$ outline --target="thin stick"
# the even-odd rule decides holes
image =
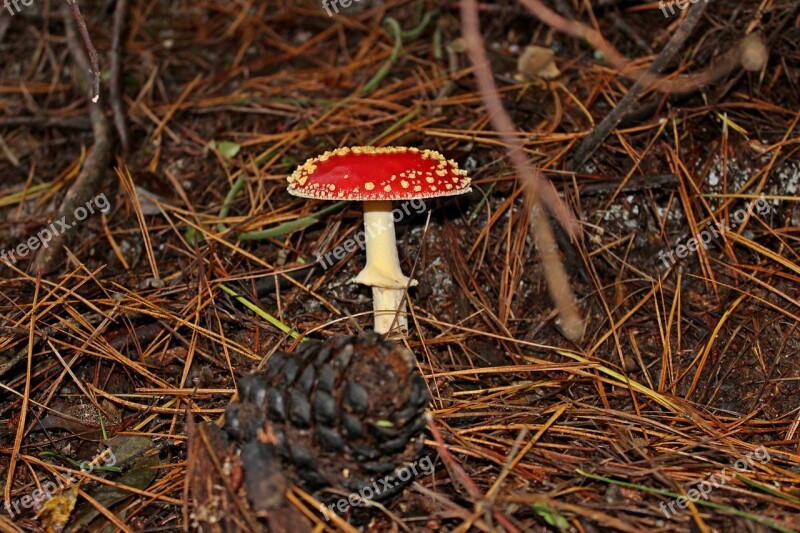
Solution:
[[[572,170],[577,170],[583,165],[618,124],[644,91],[650,87],[658,74],[663,70],[683,46],[702,16],[707,7],[707,3],[699,2],[691,7],[689,12],[669,41],[653,62],[647,71],[650,76],[643,76],[639,78],[611,112],[606,117],[589,135],[585,137],[576,150],[568,166]]]
[[[466,43],[470,58],[475,68],[475,76],[481,96],[495,130],[508,151],[509,156],[523,183],[527,183],[534,193],[537,202],[541,200],[554,215],[571,237],[576,237],[577,225],[571,212],[542,174],[531,166],[524,152],[524,148],[518,136],[513,134],[518,130],[504,108],[500,99],[480,32],[476,0],[462,0],[462,24]]]
[[[619,70],[622,75],[647,84],[665,93],[684,93],[694,91],[719,79],[740,64],[747,70],[753,71],[760,70],[766,62],[766,48],[760,38],[752,34],[746,36],[735,46],[731,47],[727,53],[719,60],[700,72],[677,76],[671,79],[666,79],[648,71],[633,67],[618,50],[605,40],[600,32],[577,21],[565,19],[545,6],[540,0],[519,0],[531,13],[552,28],[582,40],[586,40],[596,49],[602,52],[610,64]],[[707,2],[701,2],[704,11]]]
[[[480,32],[476,0],[462,0],[462,27],[470,57],[475,67],[475,75],[480,93],[493,125],[509,154],[512,163],[526,188],[528,203],[535,221],[532,229],[540,246],[539,253],[548,286],[561,320],[561,332],[572,341],[579,340],[585,328],[581,318],[560,257],[553,251],[554,235],[546,216],[537,216],[537,205],[543,204],[549,208],[569,235],[574,238],[579,230],[570,210],[539,171],[533,168],[524,152],[524,148],[519,138],[512,133],[518,130],[500,101]]]
[[[112,143],[109,125],[101,105],[89,105],[89,111],[95,143],[91,152],[86,158],[79,175],[66,194],[59,210],[58,216],[72,217],[76,208],[83,204],[99,191],[103,189],[105,174],[111,158]],[[40,248],[30,266],[30,271],[45,274],[53,272],[64,257],[64,248],[75,236],[77,232],[62,232],[52,238],[49,247]],[[80,69],[91,72],[87,58],[79,44],[75,29],[75,22],[69,17],[65,17],[65,32],[67,45],[70,55]],[[90,53],[94,52],[96,61],[96,52],[92,46]],[[74,0],[68,0],[70,4],[74,5]],[[95,81],[99,84],[99,74]]]
[[[86,24],[76,0],[67,0],[71,6],[73,15],[84,43],[85,48],[88,53],[91,66],[90,72],[91,74],[91,99],[93,103],[98,103],[99,99],[100,81],[99,59],[98,54],[90,38]]]
[[[113,29],[110,56],[110,102],[113,115],[113,121],[119,137],[123,152],[127,154],[129,147],[129,140],[124,105],[122,99],[122,38],[125,26],[125,17],[127,10],[127,0],[117,0],[113,21]]]

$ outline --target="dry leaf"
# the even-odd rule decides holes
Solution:
[[[72,485],[69,489],[58,495],[54,496],[43,504],[40,510],[36,513],[36,518],[42,518],[42,525],[48,533],[59,533],[63,531],[68,521],[75,506],[77,498],[78,490],[76,485]]]

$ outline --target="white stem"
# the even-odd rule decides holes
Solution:
[[[374,331],[382,334],[389,333],[393,324],[403,330],[408,329],[404,296],[405,290],[409,283],[409,278],[402,273],[399,261],[391,205],[391,201],[365,201],[364,208],[366,251],[367,260],[366,265],[353,281],[373,287]],[[416,285],[413,281],[409,285]]]
[[[372,287],[373,298],[374,332],[387,335],[390,331],[400,329],[404,331],[408,331],[408,323],[406,315],[406,303],[404,297],[405,289],[390,289],[379,287]]]

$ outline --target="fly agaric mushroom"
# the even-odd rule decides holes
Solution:
[[[338,148],[308,160],[288,178],[288,192],[295,196],[323,200],[352,200],[364,202],[364,215],[367,264],[352,281],[370,286],[373,290],[374,330],[378,333],[388,333],[395,324],[403,330],[408,330],[404,294],[406,287],[415,283],[402,273],[397,252],[391,201],[396,200],[409,200],[462,194],[470,191],[470,180],[454,161],[446,159],[438,152],[402,147],[366,147]]]

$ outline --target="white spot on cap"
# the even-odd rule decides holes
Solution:
[[[374,183],[370,182],[366,182],[364,185],[364,188],[369,191],[373,190],[375,187]]]

